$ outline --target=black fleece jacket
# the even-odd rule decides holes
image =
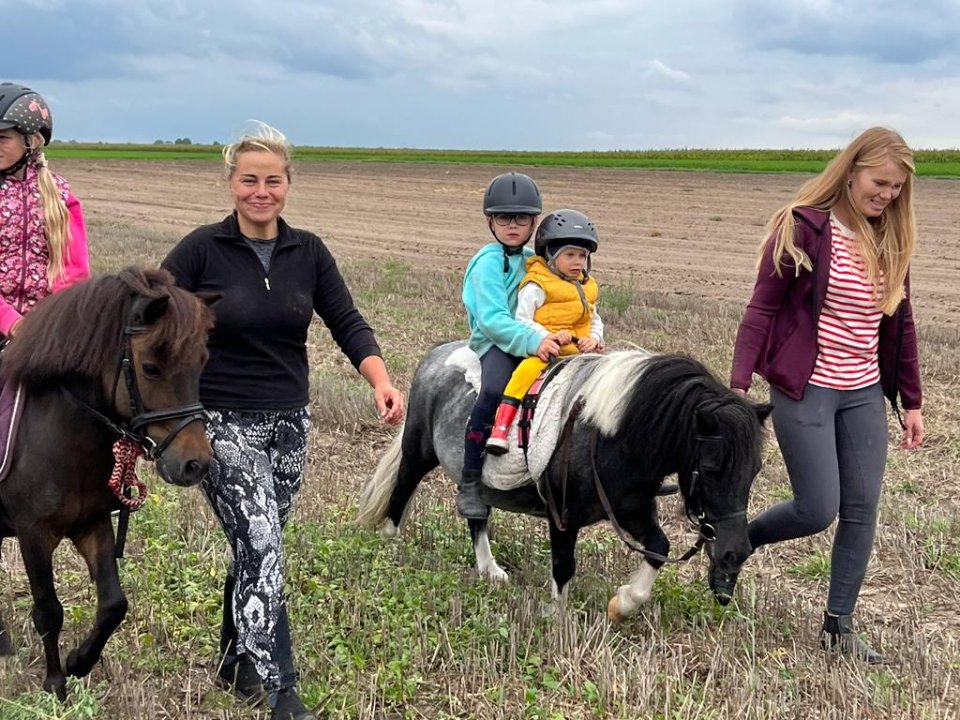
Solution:
[[[223,294],[214,307],[216,322],[208,343],[210,358],[201,378],[200,401],[210,409],[271,411],[304,408],[309,402],[309,379],[306,345],[308,329],[315,310],[355,368],[369,355],[382,356],[374,334],[356,307],[332,256],[319,237],[307,231],[295,229],[279,219],[279,235],[268,274],[253,249],[243,240],[235,213],[218,223],[199,227],[182,239],[161,264],[174,275],[178,286],[191,291]]]

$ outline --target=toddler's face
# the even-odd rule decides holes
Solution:
[[[529,215],[496,215],[489,218],[490,227],[498,240],[508,247],[519,247],[528,242],[532,235],[535,223],[535,216]]]
[[[554,258],[554,265],[559,275],[568,278],[575,278],[580,276],[587,266],[588,253],[586,249],[574,246],[568,246],[563,248]]]

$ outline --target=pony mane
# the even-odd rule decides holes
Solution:
[[[117,366],[125,326],[132,301],[138,296],[152,298],[169,297],[166,312],[143,334],[144,342],[173,363],[195,363],[204,358],[206,351],[206,336],[213,324],[211,311],[191,294],[175,286],[173,277],[166,270],[128,267],[115,274],[99,276],[47,297],[24,317],[15,337],[4,353],[2,369],[6,381],[34,384],[66,376],[81,376],[96,379]]]
[[[602,365],[598,363],[580,391],[586,401],[582,418],[597,426],[604,435],[630,437],[649,458],[660,458],[677,444],[693,447],[696,440],[698,415],[712,418],[712,422],[727,427],[749,428],[757,423],[756,415],[749,404],[726,387],[700,362],[686,355],[676,354],[649,355],[644,353],[612,353]],[[750,433],[736,433],[738,437],[734,453],[748,452]]]
[[[603,435],[611,436],[616,434],[621,426],[635,385],[639,383],[647,367],[655,356],[643,350],[637,351],[621,351],[600,355],[581,355],[570,362],[589,362],[588,369],[589,374],[577,393],[586,401],[580,417],[597,427]]]

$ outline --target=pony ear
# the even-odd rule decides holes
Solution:
[[[774,405],[768,404],[756,404],[754,407],[759,423],[763,425],[772,411]]]
[[[219,292],[204,291],[200,291],[195,293],[196,296],[209,307],[213,306],[213,305],[223,298],[223,294]]]
[[[132,324],[146,326],[151,325],[164,315],[168,307],[169,299],[168,295],[155,298],[147,298],[139,297],[134,301],[131,312],[132,320]]]

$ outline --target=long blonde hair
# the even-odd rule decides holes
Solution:
[[[291,178],[291,162],[290,145],[285,135],[278,130],[260,121],[252,121],[252,128],[242,134],[238,140],[223,147],[222,152],[227,180],[231,178],[235,170],[238,155],[251,151],[270,152],[283,159],[285,172],[289,182]]]
[[[38,149],[35,160],[38,172],[38,182],[45,225],[48,253],[47,275],[48,281],[52,286],[55,281],[64,275],[65,264],[69,256],[70,229],[69,224],[69,211],[53,176],[49,169],[44,153]]]
[[[853,221],[851,229],[855,232],[869,280],[875,289],[877,307],[889,316],[894,313],[905,294],[905,279],[916,245],[916,225],[912,194],[915,169],[912,151],[898,133],[887,128],[873,127],[863,132],[832,160],[820,174],[804,183],[792,200],[771,217],[758,252],[758,267],[770,244],[774,243],[775,272],[782,277],[782,263],[786,254],[799,274],[801,268],[812,271],[812,263],[806,253],[796,245],[794,237],[795,221],[793,211],[806,206],[826,213],[839,205]],[[907,176],[901,190],[878,218],[868,218],[851,203],[848,181],[851,174],[863,169],[882,166],[888,160],[893,160]],[[883,293],[878,291],[881,274],[883,278]]]

